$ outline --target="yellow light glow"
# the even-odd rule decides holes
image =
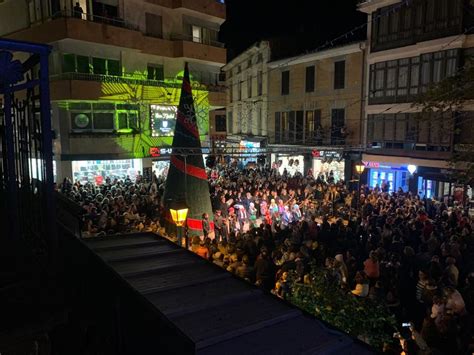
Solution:
[[[178,227],[183,226],[186,220],[188,212],[188,208],[184,208],[182,209],[170,209],[170,211],[173,221]]]
[[[361,163],[359,163],[355,165],[355,169],[356,171],[359,175],[363,173],[365,169],[365,166]]]

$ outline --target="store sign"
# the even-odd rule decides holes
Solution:
[[[384,169],[397,170],[402,170],[406,171],[407,170],[407,166],[394,164],[385,163],[370,161],[362,161],[362,162],[366,168]]]
[[[312,156],[316,158],[319,157],[325,159],[329,159],[338,160],[342,158],[342,152],[338,151],[322,150],[312,150]]]
[[[366,168],[380,168],[380,163],[378,162],[366,161],[362,161],[362,162]]]
[[[150,147],[149,149],[149,153],[151,157],[159,157],[165,155],[171,155],[172,151],[172,148],[164,148],[154,147]]]

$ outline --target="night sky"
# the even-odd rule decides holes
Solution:
[[[294,36],[297,40],[291,41],[295,52],[314,49],[319,45],[342,34],[367,21],[366,15],[357,11],[355,6],[360,0],[296,0],[285,2],[262,0],[227,0],[227,19],[221,28],[220,40],[227,44],[229,61],[256,41],[269,38]],[[359,40],[365,38],[366,28],[355,34],[352,38],[348,38],[347,41]]]

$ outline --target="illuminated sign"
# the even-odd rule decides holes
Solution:
[[[322,150],[312,150],[312,155],[314,158],[318,158],[318,157],[327,159],[331,159],[338,160],[342,158],[342,152],[338,151]]]
[[[366,168],[384,169],[397,170],[407,170],[407,167],[402,165],[393,164],[385,163],[370,161],[362,161],[362,162]]]
[[[150,105],[150,113],[152,129],[152,137],[167,136],[173,136],[176,123],[176,117],[177,107],[169,105]]]
[[[165,155],[171,155],[172,151],[172,148],[164,148],[154,147],[150,147],[149,149],[149,153],[151,157],[159,157]]]

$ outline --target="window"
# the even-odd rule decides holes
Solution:
[[[106,60],[102,58],[92,58],[93,72],[95,74],[100,74],[104,75],[107,74],[106,65]]]
[[[109,60],[111,59],[107,60],[107,74],[110,75],[116,76],[120,76],[122,75],[122,71],[120,66],[120,62],[117,60]]]
[[[289,140],[289,143],[294,143],[296,138],[296,122],[295,111],[291,111],[289,112],[288,127],[288,133],[285,132],[285,138]]]
[[[294,143],[301,144],[303,143],[304,123],[304,111],[296,111],[296,125],[295,129],[296,133],[296,142]]]
[[[230,83],[229,88],[229,102],[232,103],[233,101],[233,88],[234,84],[232,83]]]
[[[368,116],[368,141],[373,144],[376,143],[386,148],[397,149],[418,149],[420,148],[435,151],[448,151],[451,140],[451,135],[445,133],[452,131],[452,118],[444,118],[438,114],[433,114],[421,117],[419,113],[403,113],[399,114],[381,114]],[[415,143],[422,144],[422,146],[415,147]]]
[[[70,103],[68,107],[71,120],[71,130],[76,133],[91,132],[114,132],[130,133],[139,129],[139,111],[137,105],[127,104],[118,104],[102,102],[82,102],[78,103]]]
[[[258,71],[257,76],[257,95],[260,96],[262,95],[263,89],[263,76],[262,71]]]
[[[287,71],[283,71],[281,74],[281,94],[284,95],[288,95],[289,93],[289,85],[290,77],[290,73],[287,69]]]
[[[247,64],[247,68],[250,68],[252,65],[252,59],[250,59],[252,58],[248,59]]]
[[[408,102],[422,90],[425,91],[433,84],[455,74],[458,62],[459,50],[444,51],[424,54],[418,57],[406,58],[384,62],[375,63],[370,66],[370,79],[369,83],[370,87],[369,103],[379,103]]]
[[[306,86],[305,91],[308,92],[314,92],[315,86],[315,65],[306,67]]]
[[[247,79],[247,96],[248,98],[252,97],[252,76],[249,72]]]
[[[201,43],[202,42],[201,27],[200,27],[193,25],[191,26],[192,30],[192,38],[193,42]]]
[[[73,54],[63,54],[62,72],[65,73],[72,73],[76,72],[76,68],[75,57],[77,57]]]
[[[281,141],[281,122],[280,120],[281,116],[280,112],[275,112],[275,143],[280,143]]]
[[[260,104],[259,107],[257,109],[257,135],[262,135],[262,108]]]
[[[287,112],[282,112],[281,115],[281,126],[282,134],[282,138],[286,143],[289,139],[289,113]]]
[[[215,131],[218,132],[225,132],[226,130],[226,116],[224,115],[216,115],[215,118]]]
[[[162,16],[161,16],[154,14],[149,13],[145,13],[145,17],[146,33],[149,36],[158,37],[156,38],[161,38],[163,37],[162,24]]]
[[[331,144],[337,145],[341,145],[345,143],[345,138],[343,134],[343,128],[345,125],[345,109],[332,109],[331,114]]]
[[[345,86],[345,61],[339,61],[334,63],[334,89],[343,89]]]
[[[77,55],[76,57],[77,63],[77,72],[80,73],[89,73],[91,72],[90,68],[89,57]]]
[[[230,112],[227,112],[228,130],[228,133],[232,134],[233,132],[233,115],[232,111],[228,111]]]
[[[312,111],[306,111],[305,124],[305,141],[310,143],[313,139],[314,131],[315,128],[314,123],[314,112]]]
[[[157,65],[149,64],[147,67],[147,79],[150,80],[164,80],[164,67],[161,65]]]
[[[371,44],[373,52],[406,46],[420,42],[462,33],[462,12],[464,0],[416,0],[399,3],[381,8],[372,14],[372,42]]]
[[[238,83],[237,87],[238,85],[237,91],[238,89],[238,100],[240,101],[242,98],[242,83],[239,79]]]

